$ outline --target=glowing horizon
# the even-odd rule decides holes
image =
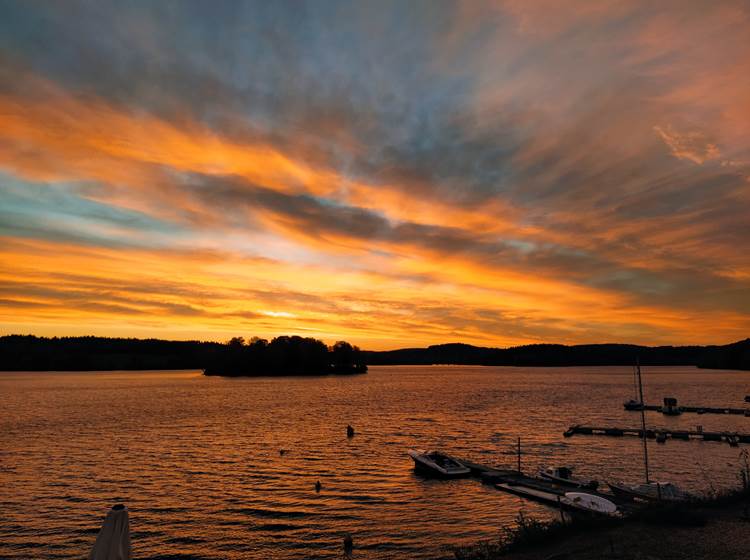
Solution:
[[[207,340],[292,334],[347,341],[372,350],[457,342],[497,347],[533,343],[725,344],[750,336],[750,103],[750,9],[745,2],[573,2],[507,2],[350,3],[99,4],[8,2],[0,11],[0,334],[125,336]]]

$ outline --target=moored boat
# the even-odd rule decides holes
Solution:
[[[682,409],[678,406],[676,398],[668,397],[663,398],[663,405],[659,410],[665,415],[672,416],[676,416],[682,414]]]
[[[621,482],[608,482],[607,484],[615,496],[632,501],[632,500],[651,501],[686,501],[692,499],[692,495],[670,482],[651,482],[644,484],[631,485]]]
[[[611,516],[619,515],[617,505],[611,501],[603,497],[591,494],[579,492],[567,492],[561,499],[562,503],[570,508],[589,513],[593,513]]]
[[[431,451],[409,450],[408,453],[414,461],[415,469],[423,473],[433,476],[445,478],[455,478],[469,475],[471,470],[458,460],[444,453],[436,451]]]
[[[640,401],[633,399],[628,399],[630,400],[624,402],[623,405],[625,409],[625,410],[634,411],[641,410],[643,406],[643,405]]]
[[[573,478],[573,468],[561,466],[562,467],[551,467],[540,469],[539,476],[545,479],[560,484],[577,488],[583,488],[595,490],[598,486],[598,481],[592,479],[578,478]]]
[[[615,503],[602,497],[581,492],[568,492],[562,495],[549,491],[519,483],[507,482],[494,485],[498,489],[525,498],[544,503],[548,505],[579,513],[596,514],[611,516],[621,515]]]

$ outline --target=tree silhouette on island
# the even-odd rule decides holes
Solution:
[[[270,342],[262,338],[254,337],[246,343],[242,337],[235,337],[228,342],[226,351],[216,355],[213,360],[204,370],[204,375],[235,376],[284,375],[335,375],[365,373],[367,369],[363,355],[359,348],[344,341],[339,341],[330,347],[318,339],[295,336],[278,336]]]

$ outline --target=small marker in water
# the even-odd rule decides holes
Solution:
[[[353,547],[353,539],[351,535],[350,534],[346,534],[344,538],[343,545],[344,543],[344,549],[346,553],[350,553],[352,551]]]
[[[315,491],[319,493],[321,491],[322,485],[320,481],[318,480],[315,485]]]
[[[347,428],[347,436],[350,437],[350,438],[354,436],[355,434],[354,428],[350,425],[348,425]]]

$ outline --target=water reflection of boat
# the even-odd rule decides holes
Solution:
[[[458,460],[446,454],[435,451],[429,451],[409,450],[408,453],[414,461],[415,469],[428,475],[446,478],[452,478],[466,476],[470,474],[471,470]]]
[[[556,483],[577,488],[585,488],[595,490],[598,486],[598,481],[590,479],[580,478],[573,478],[573,469],[569,467],[560,466],[562,467],[552,467],[541,469],[539,473],[540,477]]]
[[[658,501],[686,501],[691,499],[692,495],[672,483],[667,482],[665,483],[651,482],[643,484],[631,485],[620,482],[607,482],[614,495],[627,500]]]

